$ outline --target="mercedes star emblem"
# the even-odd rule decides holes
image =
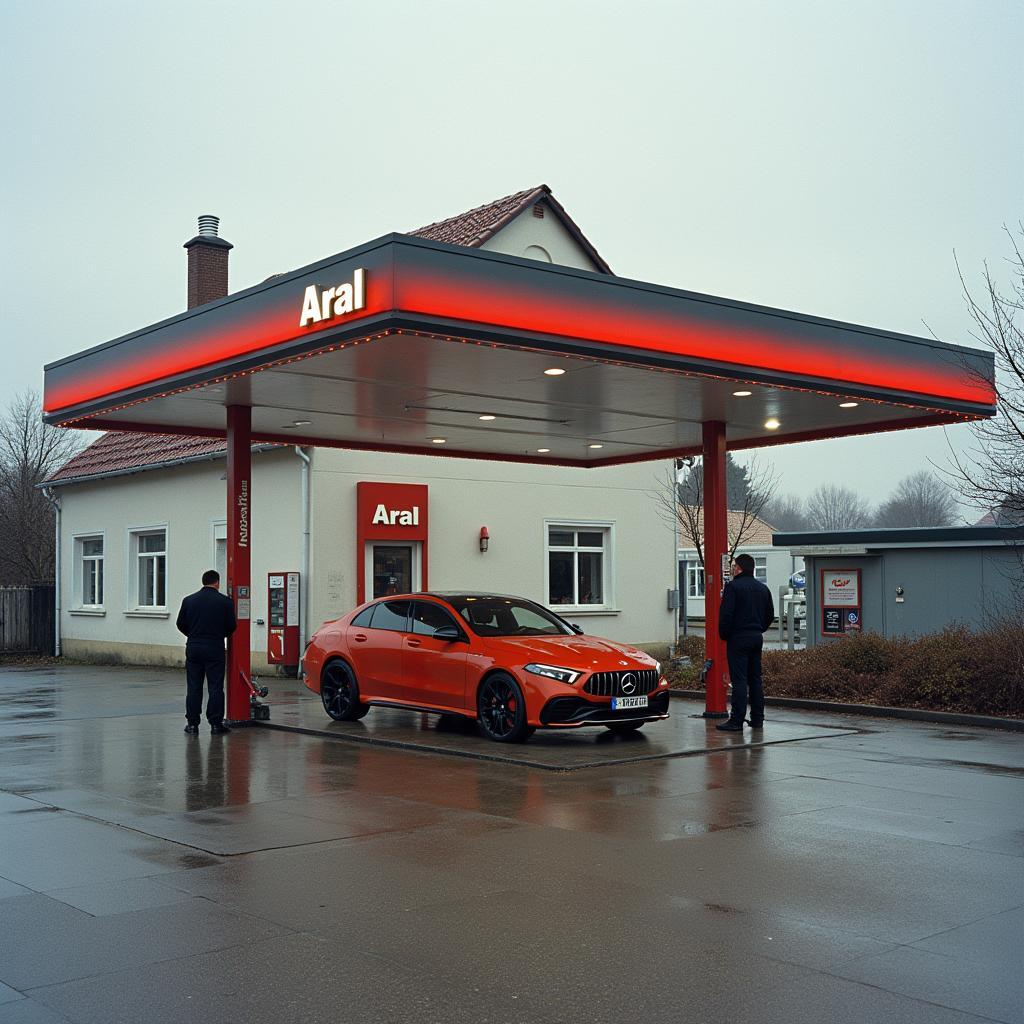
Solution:
[[[632,673],[627,673],[623,675],[620,685],[622,692],[626,694],[632,694],[636,688],[637,684],[636,676]]]

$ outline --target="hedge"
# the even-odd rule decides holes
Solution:
[[[955,624],[936,634],[915,638],[901,637],[888,639],[872,633],[825,642],[803,651],[765,651],[762,659],[766,695],[1024,718],[1024,621],[1010,620],[984,631],[975,632]],[[691,658],[691,666],[670,666],[667,674],[673,686],[686,689],[697,688],[704,655],[703,637],[682,637],[681,652]]]

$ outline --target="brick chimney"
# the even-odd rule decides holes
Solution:
[[[198,219],[199,234],[183,245],[188,253],[188,310],[228,295],[228,266],[229,252],[234,246],[218,236],[219,217],[211,215],[201,215]]]

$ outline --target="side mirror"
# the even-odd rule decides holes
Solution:
[[[578,624],[574,623],[569,623],[570,626],[574,633],[578,635],[583,635],[584,631]]]
[[[456,642],[462,640],[463,636],[457,627],[453,625],[449,625],[440,627],[434,630],[433,638],[448,642]]]

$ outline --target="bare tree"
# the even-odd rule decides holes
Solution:
[[[813,529],[823,531],[835,531],[862,528],[870,523],[870,508],[868,502],[854,491],[837,485],[821,485],[810,494],[807,503],[807,515]]]
[[[774,492],[777,480],[775,473],[754,457],[742,467],[727,454],[727,489],[729,554],[733,556],[753,532],[762,511]],[[703,467],[701,458],[679,460],[668,484],[656,497],[662,518],[669,522],[697,552],[699,564],[704,565],[703,490]]]
[[[930,471],[920,470],[903,479],[890,497],[879,506],[875,516],[875,525],[879,527],[939,527],[952,525],[957,519],[957,502],[947,486]]]
[[[1012,253],[1006,260],[1011,281],[1005,288],[997,283],[986,261],[981,296],[976,296],[967,285],[958,262],[957,267],[966,303],[975,325],[973,336],[995,354],[997,416],[972,425],[975,444],[965,456],[958,455],[950,445],[951,463],[946,472],[968,503],[1005,524],[1024,525],[1024,254],[1021,247],[1024,236],[1024,223],[1018,223],[1016,236],[1008,227],[1006,231]]]
[[[801,532],[811,528],[811,523],[807,514],[805,501],[796,495],[790,494],[784,494],[773,497],[765,506],[760,517],[778,531],[787,532]]]
[[[39,396],[32,392],[24,392],[14,398],[0,418],[0,537],[4,538],[0,551],[0,583],[31,583],[52,581],[54,568],[54,509],[37,486],[83,447],[82,434],[48,426],[42,420]]]

